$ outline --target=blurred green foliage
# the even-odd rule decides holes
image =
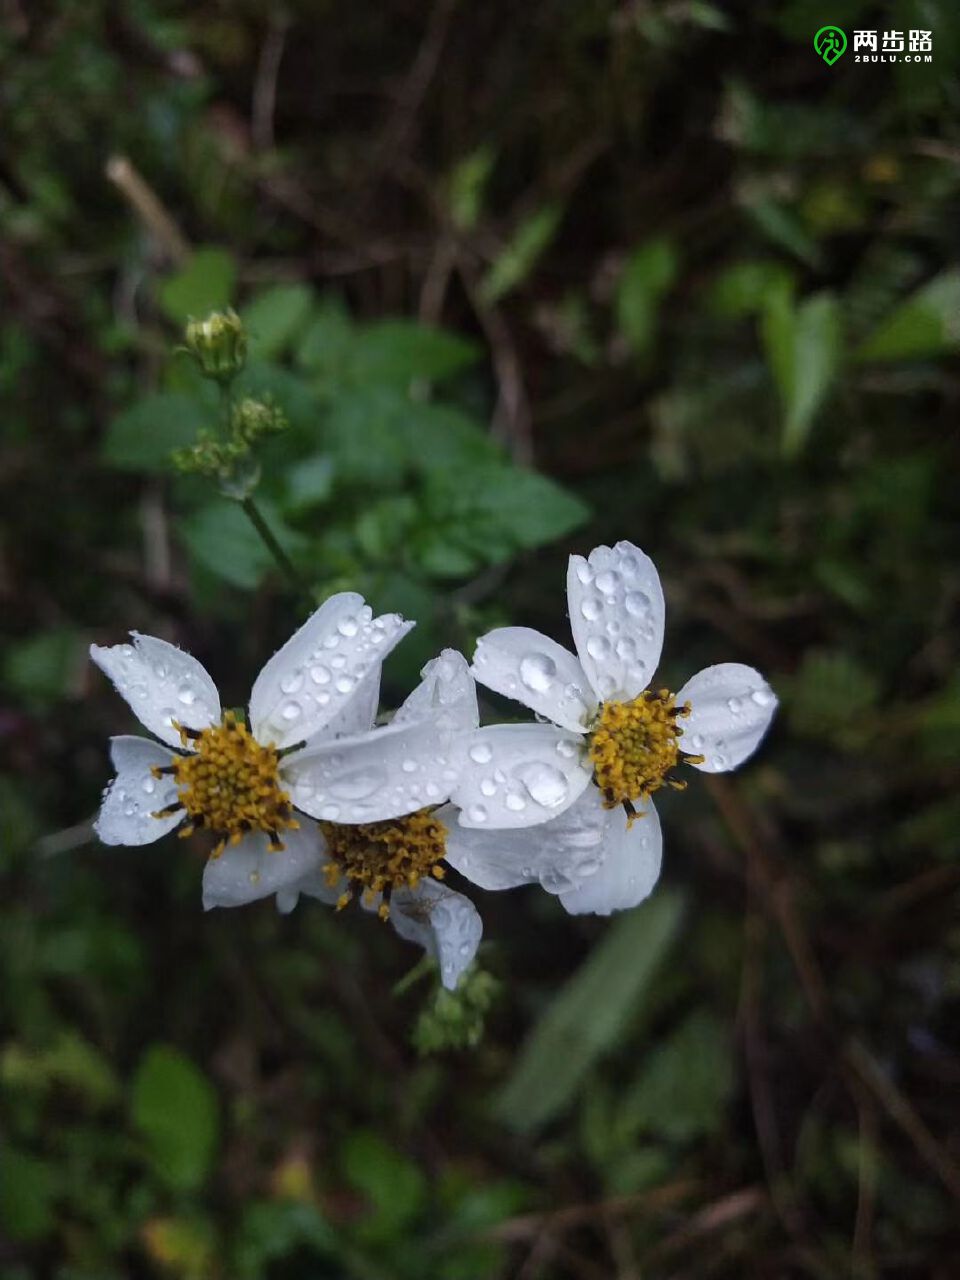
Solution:
[[[0,7],[0,616],[0,1280],[114,1280],[131,1275],[217,1280],[648,1276],[946,1278],[956,1265],[960,962],[957,418],[960,11],[946,0],[777,4],[459,4],[209,3],[11,2]],[[385,699],[397,701],[431,653],[508,621],[565,638],[564,557],[625,536],[655,556],[669,595],[664,681],[675,689],[697,666],[731,658],[761,667],[783,699],[780,719],[758,759],[732,781],[701,778],[664,805],[665,883],[647,905],[616,921],[570,919],[543,893],[475,894],[486,923],[483,965],[455,998],[402,975],[416,957],[373,919],[303,906],[282,920],[269,904],[202,916],[199,851],[173,840],[140,850],[97,847],[86,826],[108,774],[106,738],[130,725],[122,705],[85,661],[88,642],[115,643],[128,627],[169,636],[201,657],[237,706],[259,667],[303,615],[240,506],[169,460],[218,420],[218,398],[177,345],[186,318],[232,304],[245,318],[251,351],[237,394],[271,397],[290,425],[259,444],[258,502],[271,532],[318,594],[347,587],[420,623],[386,666]],[[811,39],[826,18],[846,28],[932,28],[933,64],[823,65]]]

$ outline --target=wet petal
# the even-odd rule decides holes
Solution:
[[[378,665],[413,625],[394,613],[375,618],[359,594],[347,592],[331,596],[268,662],[254,684],[250,701],[250,721],[253,734],[263,743],[273,742],[281,748],[307,741],[330,724],[359,691],[369,697],[369,686],[364,690],[363,681],[374,665]]]
[[[171,776],[156,780],[150,772],[153,766],[166,767],[171,763],[172,753],[153,741],[135,736],[118,736],[111,739],[111,758],[117,773],[104,792],[100,812],[94,824],[94,829],[104,844],[137,846],[152,843],[180,824],[184,815],[182,809],[164,819],[150,816],[178,801],[177,788]]]
[[[394,817],[446,800],[462,773],[459,758],[467,744],[456,730],[432,717],[379,728],[363,735],[315,744],[284,759],[280,770],[294,806],[316,818],[343,823],[372,822]]]
[[[630,542],[618,542],[612,549],[602,545],[594,549],[587,558],[570,556],[567,581],[570,622],[579,658],[600,701],[633,699],[650,684],[658,664],[663,643],[665,607],[659,576],[652,560]]]
[[[478,728],[479,720],[475,682],[464,656],[454,649],[444,649],[440,655],[426,664],[421,673],[421,682],[401,705],[393,719],[392,724],[412,723],[430,717],[440,728],[458,733],[468,733]]]
[[[525,827],[556,817],[577,799],[590,782],[591,766],[585,758],[584,741],[581,736],[551,725],[522,724],[493,726],[478,729],[467,745],[467,766],[450,797],[462,810],[459,820],[461,826],[489,829]]]
[[[690,701],[691,715],[678,721],[683,730],[680,746],[684,753],[706,756],[705,762],[694,767],[709,773],[723,772],[736,768],[754,752],[768,729],[777,706],[777,697],[760,674],[748,666],[736,663],[723,663],[706,668],[691,678],[675,696],[678,706]]]
[[[488,890],[509,889],[525,883],[538,883],[547,891],[555,894],[570,891],[595,874],[600,867],[609,812],[603,808],[600,794],[596,787],[589,786],[578,799],[558,817],[531,827],[508,830],[489,830],[456,826],[456,811],[451,807],[441,810],[437,815],[448,828],[446,861],[474,884]]]
[[[506,627],[489,632],[477,642],[472,671],[480,683],[519,702],[555,723],[576,732],[581,732],[596,711],[596,698],[582,666],[575,656],[554,641],[532,629],[523,627]]]
[[[142,724],[169,745],[179,747],[181,743],[179,732],[171,726],[173,719],[191,729],[202,730],[220,722],[221,710],[216,686],[202,665],[190,655],[164,640],[132,632],[133,642],[109,647],[91,646],[90,657],[108,676],[131,707]]]
[[[420,944],[439,963],[443,985],[450,990],[455,989],[461,975],[473,960],[482,937],[482,921],[473,903],[466,897],[433,880],[424,880],[414,889],[400,889],[393,894],[390,904],[390,922],[403,939]]]
[[[597,873],[581,882],[576,889],[559,894],[563,907],[571,914],[587,914],[608,915],[612,912],[632,908],[649,896],[659,877],[662,858],[662,837],[659,819],[653,804],[648,799],[645,811],[628,830],[626,816],[622,810],[610,810],[604,840],[604,856]]]
[[[269,837],[260,831],[246,837],[236,846],[228,846],[218,858],[208,858],[203,874],[203,909],[243,905],[276,893],[280,894],[296,886],[312,873],[317,873],[326,860],[326,850],[322,837],[313,823],[301,819],[301,829],[283,831],[284,850],[273,852],[269,851]]]

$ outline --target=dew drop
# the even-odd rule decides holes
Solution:
[[[335,684],[336,690],[342,694],[346,694],[352,691],[356,682],[352,676],[344,674],[338,677]]]
[[[617,656],[623,660],[631,663],[636,658],[636,644],[634,640],[628,637],[624,637],[617,642],[616,647]]]
[[[546,808],[556,807],[566,799],[568,792],[568,784],[562,772],[553,766],[542,762],[533,762],[516,771],[516,775],[528,792],[534,802]]]
[[[619,635],[622,630],[622,623],[617,619],[610,619],[607,624],[606,629],[609,636],[614,637]]]
[[[321,690],[315,695],[317,703],[321,706],[324,706],[328,704],[330,699],[330,694],[325,690]]]
[[[154,793],[156,789],[156,781],[152,776],[147,776],[142,783],[142,790],[149,795]]]
[[[704,745],[704,737],[700,734],[694,734],[690,739],[690,744],[694,753],[700,753]]]
[[[736,697],[732,697],[727,700],[727,707],[731,714],[738,715],[741,713],[743,705],[742,699]]]
[[[561,739],[557,741],[555,749],[558,755],[568,759],[573,758],[577,753],[577,745],[567,739]]]
[[[484,823],[487,819],[488,815],[486,807],[478,804],[470,807],[467,812],[468,819],[474,823]]]
[[[581,613],[584,618],[589,621],[593,621],[600,617],[602,610],[602,605],[599,599],[595,597],[587,597],[581,603]]]
[[[470,747],[469,752],[470,759],[475,763],[483,765],[489,763],[492,759],[493,751],[487,742],[477,742]]]
[[[576,575],[581,584],[588,585],[593,581],[593,571],[588,562],[584,560],[578,563],[576,567]]]
[[[402,762],[401,767],[402,771],[409,774],[416,772],[419,766],[417,762],[413,759],[406,759]]]
[[[620,581],[619,574],[611,570],[606,570],[597,575],[595,584],[598,590],[603,594],[607,596],[613,595],[616,591]]]
[[[289,700],[282,705],[281,714],[284,720],[291,722],[299,718],[301,711],[300,704],[294,700]]]
[[[648,614],[652,608],[650,599],[644,592],[630,592],[625,597],[624,604],[627,612],[634,617],[642,617]]]
[[[586,649],[589,656],[596,660],[602,660],[608,657],[611,652],[611,646],[609,641],[604,636],[594,635],[587,640]]]
[[[440,787],[434,782],[428,781],[425,786],[425,792],[428,798],[435,799],[440,793]]]
[[[497,790],[497,786],[492,777],[485,777],[480,781],[479,788],[482,794],[488,798],[494,796]]]
[[[189,706],[193,705],[196,701],[197,696],[195,690],[188,684],[182,684],[179,689],[177,696],[179,701],[184,705]]]
[[[135,652],[133,646],[129,644],[125,644],[121,646],[121,654],[127,658],[132,658]]]
[[[324,637],[323,642],[323,647],[326,649],[332,649],[337,647],[340,641],[339,634],[333,633]]]
[[[769,706],[773,700],[773,696],[770,690],[765,688],[757,688],[752,691],[750,695],[752,701],[757,705],[762,707]]]
[[[337,654],[332,657],[330,661],[331,667],[335,670],[341,670],[347,665],[347,658],[342,654]]]
[[[511,792],[507,794],[505,801],[506,808],[515,812],[519,812],[526,808],[526,802],[522,796],[515,792]]]
[[[328,683],[331,678],[331,674],[328,668],[322,665],[317,665],[310,668],[310,678],[315,684],[322,685]]]
[[[506,780],[506,776],[502,770],[498,769],[494,773],[494,778],[498,785],[503,785]]]
[[[154,671],[157,678],[161,680],[165,680],[169,674],[169,671],[167,667],[164,663],[159,663],[154,667]]]
[[[632,553],[626,553],[621,556],[619,562],[621,571],[624,576],[632,578],[637,576],[640,570],[640,566],[638,558]]]
[[[546,655],[541,653],[532,653],[525,656],[520,663],[520,679],[527,688],[535,692],[543,693],[548,691],[556,674],[557,669],[554,661]]]
[[[280,688],[282,692],[289,695],[297,693],[303,685],[303,674],[301,670],[294,670],[283,677],[280,682]]]
[[[347,616],[339,621],[337,628],[341,635],[348,638],[355,636],[359,629],[359,624],[356,618],[352,616]]]
[[[127,799],[123,805],[123,814],[128,817],[133,817],[138,811],[138,807],[135,801]]]
[[[321,807],[320,814],[321,818],[328,821],[333,821],[340,816],[340,806],[336,804],[327,804]]]
[[[382,787],[386,780],[385,771],[380,768],[365,768],[356,770],[330,782],[327,788],[330,794],[342,799],[359,800],[372,796]]]

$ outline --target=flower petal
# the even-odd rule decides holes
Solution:
[[[323,741],[370,731],[375,725],[379,702],[381,679],[381,664],[377,661],[359,682],[353,694],[323,728],[318,735]]]
[[[570,891],[560,893],[560,901],[569,914],[590,913],[604,915],[636,906],[650,894],[660,874],[662,855],[662,834],[658,815],[652,802],[648,800],[643,815],[638,817],[628,830],[626,817],[622,810],[609,810],[604,843],[605,853],[598,871]]]
[[[601,863],[609,812],[603,808],[601,795],[597,788],[588,786],[581,796],[558,817],[531,827],[511,830],[484,830],[454,825],[455,811],[451,806],[440,810],[436,816],[447,825],[446,861],[469,880],[483,889],[500,890],[537,882],[548,892],[557,894],[569,891],[597,872]]]
[[[253,686],[250,701],[250,724],[255,737],[263,743],[273,742],[279,749],[307,741],[333,721],[335,716],[361,690],[362,680],[374,663],[379,664],[413,625],[393,613],[373,619],[371,610],[357,593],[346,592],[331,596],[266,664]]]
[[[430,717],[440,726],[461,733],[469,733],[480,725],[475,683],[465,658],[456,650],[444,649],[438,657],[428,662],[422,670],[420,683],[396,712],[391,724],[410,723]]]
[[[317,873],[326,860],[325,844],[314,823],[303,821],[301,828],[283,831],[282,837],[285,848],[276,852],[269,851],[269,838],[262,832],[252,833],[235,846],[228,846],[218,858],[208,858],[203,875],[203,904],[205,910],[242,905],[296,887],[312,873]]]
[[[138,846],[153,842],[180,824],[184,815],[182,809],[162,819],[151,816],[178,800],[176,785],[170,776],[157,780],[150,774],[153,766],[165,767],[171,763],[171,752],[151,740],[134,736],[118,736],[111,739],[111,758],[117,773],[104,792],[100,812],[94,824],[94,829],[104,844]]]
[[[582,732],[596,710],[596,700],[585,672],[575,656],[551,639],[532,629],[524,627],[506,627],[489,632],[478,640],[472,670],[477,680],[491,689],[514,699],[557,724],[576,732]]]
[[[466,742],[459,746],[457,733],[430,718],[409,723],[394,724],[354,737],[315,744],[284,759],[280,769],[294,806],[316,818],[344,823],[373,822],[405,814],[447,799],[462,771],[457,762],[458,751],[465,749]]]
[[[466,897],[433,880],[425,879],[414,889],[398,889],[391,897],[389,918],[397,933],[406,940],[417,943],[439,962],[443,985],[450,990],[455,989],[461,975],[473,960],[482,937],[482,921],[473,903]]]
[[[194,730],[202,730],[220,722],[221,708],[216,686],[202,665],[190,655],[164,640],[132,632],[133,643],[106,647],[91,645],[90,658],[107,674],[143,725],[171,746],[181,747],[180,733],[172,725],[173,719]]]
[[[630,542],[618,542],[614,547],[596,546],[586,560],[580,556],[570,556],[567,581],[569,615],[577,654],[600,701],[634,698],[650,684],[658,664],[663,643],[665,607],[659,576],[652,560]]]
[[[719,773],[736,768],[754,752],[768,729],[777,706],[777,698],[763,677],[751,667],[736,663],[722,663],[707,668],[694,675],[675,696],[677,705],[690,701],[692,715],[679,721],[683,731],[680,744],[682,752],[706,756],[705,762],[694,767],[704,772]]]
[[[481,728],[473,734],[468,744],[468,764],[450,797],[462,810],[459,820],[461,826],[489,829],[527,827],[557,816],[577,799],[590,782],[591,766],[585,758],[583,737],[549,724],[512,724]]]

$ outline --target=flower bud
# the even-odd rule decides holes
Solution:
[[[228,382],[242,370],[246,362],[247,346],[247,337],[239,316],[231,308],[223,312],[213,312],[202,321],[190,319],[185,330],[185,347],[196,360],[204,376],[223,382]]]

